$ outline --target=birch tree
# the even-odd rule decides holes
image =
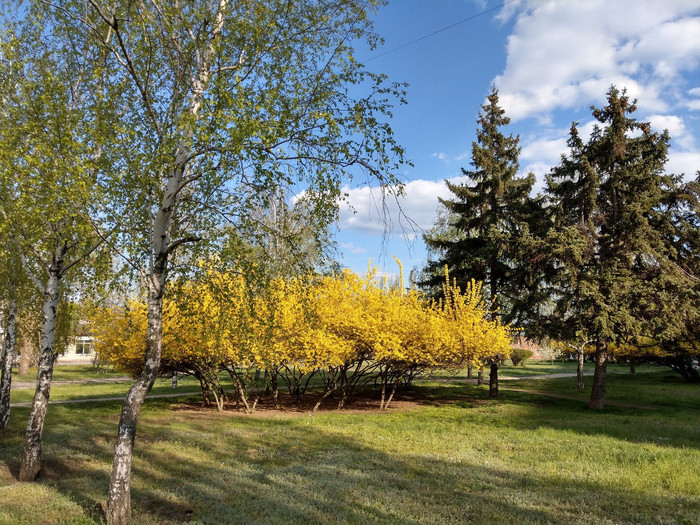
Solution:
[[[391,129],[381,118],[390,116],[390,102],[403,96],[400,86],[388,85],[384,76],[369,73],[354,59],[352,42],[364,38],[372,47],[377,41],[368,18],[377,1],[199,1],[75,1],[56,1],[46,10],[56,28],[81,26],[91,36],[93,45],[108,52],[110,85],[124,94],[124,104],[118,108],[121,122],[109,131],[114,140],[109,159],[121,170],[113,184],[109,212],[127,218],[120,244],[113,245],[147,285],[148,321],[143,372],[125,398],[120,419],[107,504],[108,523],[128,523],[131,510],[130,495],[132,453],[140,407],[158,375],[161,359],[163,298],[175,251],[204,239],[216,237],[220,223],[233,223],[247,212],[247,194],[270,188],[307,186],[316,200],[336,206],[341,182],[355,175],[385,185],[396,185],[392,172],[402,160],[403,152],[393,141]]]
[[[15,358],[16,325],[17,307],[17,283],[16,274],[17,268],[8,263],[5,267],[10,270],[3,280],[6,284],[3,327],[3,334],[4,338],[2,347],[0,350],[1,354],[0,363],[0,431],[6,430],[9,423],[10,415],[10,397],[13,362]]]
[[[87,118],[89,101],[85,100],[84,80],[95,71],[87,71],[86,66],[94,63],[84,49],[78,51],[76,42],[69,39],[61,42],[47,31],[36,11],[28,7],[27,19],[4,32],[2,41],[3,73],[12,75],[12,82],[5,82],[2,131],[3,145],[0,155],[0,211],[23,271],[43,297],[39,361],[35,393],[28,421],[19,475],[20,481],[33,481],[41,470],[41,442],[56,354],[54,346],[61,284],[72,270],[94,259],[95,250],[103,241],[93,235],[93,224],[85,220],[97,192],[95,162],[99,148],[92,140]],[[74,48],[72,53],[65,53],[63,45]]]

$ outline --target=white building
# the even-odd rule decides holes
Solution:
[[[78,364],[91,364],[93,361],[95,356],[94,349],[94,337],[90,336],[76,336],[73,342],[67,345],[63,353],[59,358],[59,362],[64,364],[68,362]]]

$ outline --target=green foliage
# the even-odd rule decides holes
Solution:
[[[524,366],[525,361],[533,356],[533,352],[530,350],[519,348],[512,348],[510,357],[511,361],[514,366]]]
[[[638,122],[630,116],[637,108],[624,91],[611,87],[604,108],[593,108],[593,115],[598,122],[588,142],[584,143],[579,136],[576,122],[572,125],[569,140],[570,154],[549,174],[547,190],[552,208],[554,225],[547,234],[542,247],[552,260],[552,272],[549,279],[554,305],[549,327],[550,335],[564,341],[597,342],[599,355],[609,343],[644,346],[640,341],[652,339],[661,345],[665,341],[692,340],[692,326],[698,327],[700,297],[698,293],[696,237],[697,213],[697,183],[683,184],[680,177],[664,174],[670,137],[667,132],[654,133],[647,122]]]
[[[528,301],[526,290],[537,283],[528,280],[529,273],[524,263],[531,233],[540,207],[529,195],[534,181],[534,174],[523,178],[516,177],[519,167],[519,136],[503,135],[502,128],[511,122],[499,104],[498,92],[494,87],[478,117],[477,141],[472,144],[472,170],[461,169],[468,181],[462,184],[446,183],[455,198],[440,201],[444,209],[439,216],[439,223],[423,238],[432,255],[425,270],[423,285],[434,287],[439,284],[445,264],[460,286],[472,279],[483,281],[490,298],[499,309],[499,315],[506,322],[520,323]]]

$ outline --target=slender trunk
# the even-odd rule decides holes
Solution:
[[[483,366],[481,366],[478,368],[477,377],[477,386],[479,386],[483,384]]]
[[[386,386],[388,378],[388,373],[383,373],[385,374],[381,374],[381,392],[380,407],[380,411],[385,409],[385,402]]]
[[[388,408],[395,394],[399,382],[399,378],[397,378],[392,387],[392,389],[384,407],[384,410],[388,410]]]
[[[490,365],[489,391],[489,398],[494,399],[498,399],[499,395],[498,382],[498,364],[494,359]]]
[[[130,491],[133,450],[138,418],[141,406],[152,387],[158,375],[161,362],[162,344],[163,300],[170,246],[171,224],[178,192],[183,175],[182,169],[173,169],[169,175],[161,206],[155,218],[152,231],[152,245],[154,253],[153,266],[149,277],[148,318],[144,368],[139,378],[126,395],[122,408],[115,447],[108,495],[106,516],[108,525],[126,525],[130,523],[131,513]],[[181,144],[178,153],[178,161],[188,153],[187,147]]]
[[[18,370],[18,375],[25,376],[29,373],[29,369],[30,369],[34,352],[32,341],[33,338],[28,336],[21,338],[22,341],[21,352]]]
[[[635,375],[636,373],[636,363],[634,359],[630,359],[629,363],[630,369],[630,374]]]
[[[271,372],[271,383],[273,395],[274,405],[275,409],[280,409],[279,400],[279,391],[278,376],[278,372],[276,368],[275,368],[274,372]]]
[[[237,390],[239,398],[243,404],[245,408],[245,413],[252,413],[252,411],[248,401],[246,392],[241,380],[233,367],[228,370],[231,378]]]
[[[337,372],[330,366],[324,379],[324,392],[322,396],[315,405],[313,409],[314,413],[318,411],[323,401],[333,394],[337,387]]]
[[[59,299],[59,285],[62,273],[63,253],[59,252],[49,271],[49,276],[44,293],[40,354],[35,393],[26,430],[23,452],[20,465],[19,481],[33,481],[38,477],[41,467],[41,444],[44,422],[49,398],[54,364],[56,357],[53,350],[56,325],[57,307]]]
[[[106,513],[107,522],[112,525],[124,525],[130,523],[131,513],[130,491],[133,450],[139,413],[142,405],[157,378],[160,366],[162,346],[162,299],[165,264],[160,271],[154,271],[149,284],[148,329],[146,340],[146,360],[142,374],[126,395],[121,412],[111,474]]]
[[[607,341],[604,339],[598,339],[596,345],[595,368],[589,409],[602,410],[604,406],[605,390],[605,383],[607,363]]]
[[[331,395],[332,395],[335,390],[335,386],[331,386],[326,388],[322,396],[315,405],[313,409],[313,413],[317,412],[321,405],[323,401],[329,397]]]
[[[473,368],[471,364],[467,366],[467,377],[468,379],[472,379],[473,375]]]
[[[9,423],[10,415],[10,399],[12,372],[12,368],[15,356],[15,348],[16,314],[17,303],[13,291],[10,291],[11,297],[8,306],[8,312],[6,326],[0,385],[0,431],[6,430]]]
[[[577,385],[578,389],[583,390],[584,388],[584,374],[583,376],[584,368],[584,353],[583,348],[577,349]]]

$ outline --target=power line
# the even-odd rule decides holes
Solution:
[[[362,63],[366,63],[404,48],[448,30],[462,24],[472,20],[481,16],[499,9],[507,5],[516,1],[517,0],[508,0],[494,7],[476,14],[423,36],[374,56],[366,60],[362,61]]]

